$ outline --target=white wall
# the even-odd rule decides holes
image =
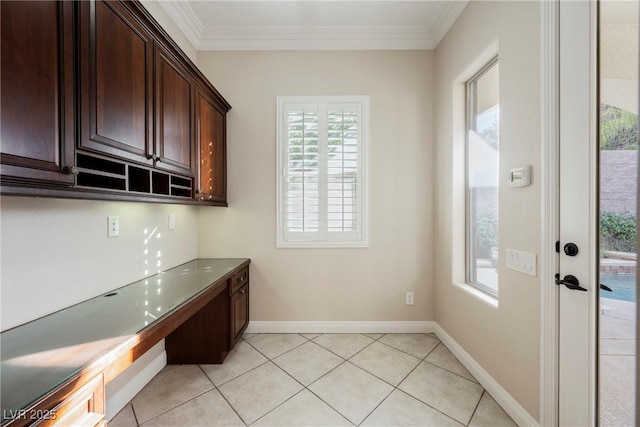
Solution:
[[[317,52],[198,52],[199,67],[233,106],[228,116],[228,195],[230,208],[199,211],[199,256],[204,257],[246,256],[252,259],[251,320],[256,321],[408,321],[434,320],[432,284],[433,258],[432,205],[432,158],[431,153],[433,52],[417,51]],[[277,95],[370,95],[371,125],[370,171],[371,247],[364,249],[276,249],[276,99]],[[415,306],[405,306],[405,291],[415,291]]]
[[[166,269],[197,258],[197,207],[120,202],[110,202],[13,197],[5,196],[1,198],[0,219],[1,245],[0,326],[4,330],[53,312],[156,273],[160,269]],[[120,236],[107,239],[107,218],[111,215],[120,217]],[[176,230],[168,231],[168,213],[176,214]]]
[[[540,151],[540,19],[539,4],[535,2],[470,2],[436,50],[435,145],[436,183],[435,245],[436,321],[495,379],[535,418],[539,418],[539,331],[540,283],[538,278],[525,275],[505,268],[505,247],[540,254],[540,188],[538,179]],[[464,283],[464,82],[499,52],[500,70],[500,145],[499,244],[501,249],[499,265],[499,302],[497,308],[457,285]],[[527,164],[533,167],[532,186],[523,188],[510,188],[507,184],[508,169]]]

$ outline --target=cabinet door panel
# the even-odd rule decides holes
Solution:
[[[248,284],[231,296],[231,340],[232,338],[231,346],[233,346],[248,324],[249,320],[249,287]]]
[[[159,157],[156,167],[193,176],[192,167],[194,155],[192,145],[192,114],[193,80],[184,67],[169,55],[164,49],[157,47],[156,54],[156,152]]]
[[[226,201],[226,116],[206,93],[199,91],[197,97],[197,110],[196,114],[197,128],[197,139],[199,154],[199,185],[197,197],[203,200],[220,201]]]
[[[153,39],[150,33],[136,21],[130,13],[121,5],[115,2],[94,1],[96,2],[80,2],[81,12],[81,104],[82,124],[81,147],[146,163],[151,163],[150,159],[152,92]]]
[[[5,180],[9,177],[67,185],[73,184],[74,176],[64,173],[64,168],[73,164],[74,135],[73,80],[73,15],[72,4],[67,2],[55,2],[26,1],[22,2],[4,2],[0,3],[1,27],[1,65],[0,78],[1,96],[0,100],[1,122],[0,138],[2,143],[1,172]]]

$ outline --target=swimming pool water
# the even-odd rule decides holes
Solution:
[[[602,290],[599,292],[601,297],[627,301],[636,302],[636,274],[602,274],[600,277],[600,283],[604,284],[611,288],[613,292],[609,292]]]

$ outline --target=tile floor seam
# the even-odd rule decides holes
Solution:
[[[237,411],[235,407],[231,404],[220,390],[217,390],[221,397],[227,404],[232,410],[235,413],[239,420],[243,423],[245,427],[249,426],[248,425],[240,415]]]
[[[314,341],[313,341],[315,344],[328,351],[336,356],[341,358],[343,361],[347,361],[349,359],[347,359],[342,356],[341,356],[328,348],[325,347],[318,343]]]
[[[402,392],[415,399],[421,403],[438,412],[449,418],[462,425],[467,426],[470,422],[466,424],[464,424],[455,418],[439,409],[435,407],[416,396],[410,393],[410,392],[397,387],[398,391]],[[484,388],[483,391],[484,393]],[[479,400],[478,403],[479,405]]]
[[[330,407],[333,410],[350,423],[351,425],[356,426],[356,424],[354,423],[341,412],[336,408],[328,402],[326,401],[312,390],[308,388],[307,389],[307,390],[320,400]]]
[[[356,367],[370,374],[376,378],[395,388],[403,382],[406,378],[409,375],[420,365],[421,361],[419,361],[417,365],[413,368],[411,370],[405,377],[404,376],[397,385],[395,385],[380,377],[374,373],[365,368],[358,365],[348,360],[347,362],[349,362]]]
[[[142,424],[145,424],[169,412],[176,409],[197,398],[213,390],[215,390],[215,385],[214,388],[203,392],[179,404],[174,407],[170,408],[163,412],[158,414],[155,416],[149,419]],[[137,419],[136,417],[136,421],[137,423]],[[133,409],[133,404],[132,407]]]
[[[431,405],[412,395],[406,391],[403,390],[399,388],[396,388],[399,392],[403,393],[412,398],[417,400],[417,401],[422,403],[435,411],[456,422],[462,425],[465,425],[450,415]],[[478,403],[478,405],[480,401],[479,399]]]
[[[305,342],[302,343],[284,352],[273,357],[274,358],[276,358],[285,354],[307,343]],[[254,346],[250,344],[252,343],[246,342],[250,345],[257,351],[266,358],[270,361],[272,360],[270,357],[263,353],[257,348]],[[307,339],[305,337],[300,334],[289,334],[292,335],[297,335],[303,338],[303,339]]]
[[[319,336],[314,338],[313,342],[317,345],[318,345],[324,349],[339,357],[345,361],[348,361],[351,357],[355,356],[355,354],[351,356],[348,358],[346,358],[336,353],[335,352],[319,343],[315,342],[315,339],[320,337],[323,335],[340,335],[338,334],[320,334]],[[371,343],[367,344],[367,346],[373,344],[373,340]],[[366,336],[363,334],[358,334],[356,335],[361,335]]]
[[[480,403],[482,400],[482,399],[486,392],[487,393],[485,389],[483,387],[483,391],[481,395],[480,394],[480,398],[477,403],[475,408],[471,415],[468,422],[464,425],[468,426],[470,425],[480,405]]]
[[[380,343],[399,351],[404,353],[421,360],[422,361],[428,357],[442,341],[434,334],[430,333],[425,333],[427,334],[420,334],[423,335],[431,335],[438,340],[438,344],[432,349],[422,358],[419,357],[405,351],[390,344],[386,343],[382,341],[379,341]],[[378,339],[380,339],[387,335],[394,335],[392,334],[384,334]]]
[[[202,372],[205,376],[211,383],[215,390],[217,388],[214,382],[213,381],[207,374],[202,367],[201,364],[199,364],[197,365]]]
[[[229,382],[238,378],[258,368],[271,361],[272,360],[268,359],[258,365],[243,372],[237,375],[222,382],[217,386],[216,387],[214,383],[214,387],[219,390],[219,387],[223,386]]]
[[[424,363],[428,363],[433,366],[435,367],[446,371],[474,384],[479,385],[484,389],[484,388],[479,382],[473,381],[459,374],[441,366],[431,362],[427,360],[423,360]]]
[[[136,425],[137,426],[139,427],[140,423],[139,424],[138,419],[136,415],[135,410],[132,403],[132,400],[127,404],[131,406],[131,408],[134,418]]]
[[[357,426],[361,426],[372,414],[382,403],[386,401],[389,397],[396,389],[396,387],[392,386],[393,387],[391,391],[371,410],[362,420]]]
[[[274,411],[299,394],[305,390],[307,388],[303,388],[276,406],[262,415],[250,424],[255,425],[258,421]],[[250,425],[248,424],[244,424],[248,426]]]
[[[422,358],[416,356],[403,350],[381,341],[378,341],[379,343],[388,347],[392,349],[400,352],[404,354],[408,355],[417,359],[421,362],[422,361],[430,354],[430,352],[425,356]]]
[[[351,356],[347,359],[344,359],[348,361],[349,361],[357,355],[372,345],[377,341],[374,340],[372,341],[364,347]],[[363,334],[359,334],[365,336],[365,337],[367,336]],[[370,339],[372,338],[368,337],[366,338],[370,338]]]

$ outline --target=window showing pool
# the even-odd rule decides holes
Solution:
[[[625,301],[636,302],[636,274],[600,274],[600,282],[612,289],[612,292],[601,290],[600,295],[601,297]]]

